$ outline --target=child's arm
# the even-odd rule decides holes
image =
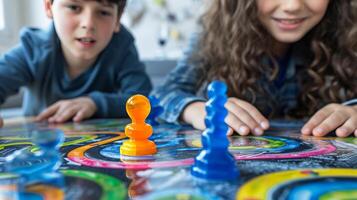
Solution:
[[[357,136],[357,105],[348,106],[341,104],[329,104],[321,109],[315,114],[311,118],[304,126],[301,132],[305,135],[324,136],[330,132],[336,129],[336,135],[340,137],[346,137],[349,135],[354,133],[355,136]]]
[[[196,83],[200,78],[200,74],[194,64],[190,63],[190,57],[197,47],[198,35],[194,35],[190,41],[189,46],[186,50],[183,58],[178,62],[176,67],[170,73],[166,78],[165,82],[161,86],[156,88],[153,92],[152,95],[156,96],[160,101],[160,105],[163,105],[164,111],[160,116],[164,121],[171,123],[176,123],[180,122],[180,117],[183,112],[184,108],[190,104],[196,102],[204,102],[207,100],[205,98],[196,94],[198,89],[197,90]]]
[[[3,125],[3,120],[0,116],[0,129]]]
[[[81,98],[77,98],[68,100],[61,100],[50,106],[37,116],[36,119],[38,121],[46,120],[51,123],[61,123],[67,121],[71,119],[76,122],[78,122],[88,118],[92,117],[95,112],[96,112],[97,108],[94,102],[91,98],[87,97],[79,97]]]
[[[7,52],[2,56],[0,58],[0,106],[8,96],[18,93],[20,87],[25,85],[31,82],[34,78],[31,70],[28,64],[28,59],[31,59],[30,53],[26,47],[21,44],[11,50]]]
[[[190,45],[183,58],[177,65],[177,67],[171,72],[166,81],[162,86],[156,89],[153,93],[156,97],[160,99],[160,104],[165,108],[162,117],[165,121],[172,122],[177,122],[182,121],[190,124],[199,129],[205,129],[204,119],[206,114],[205,109],[205,103],[206,99],[202,96],[197,95],[197,81],[201,78],[201,74],[195,65],[190,59],[190,57],[197,47],[197,37],[193,37],[190,42]],[[269,126],[268,120],[263,117],[257,109],[247,102],[234,98],[229,98],[226,106],[229,111],[228,117],[226,119],[227,124],[232,128],[228,134],[232,134],[233,130],[243,135],[246,135],[252,132],[256,134],[262,134],[264,130],[268,128]]]
[[[228,114],[225,121],[230,128],[229,132],[226,134],[231,135],[234,131],[242,135],[247,135],[250,133],[257,135],[262,135],[264,130],[268,129],[269,125],[268,121],[254,106],[247,102],[236,98],[230,97],[225,106],[228,110]],[[206,115],[204,102],[195,102],[186,106],[183,112],[182,117],[183,121],[193,125],[197,129],[205,129],[204,119]]]
[[[145,72],[145,68],[142,62],[140,62],[133,41],[125,47],[116,49],[110,49],[102,54],[101,60],[97,61],[102,65],[102,73],[97,74],[96,81],[96,88],[88,89],[88,93],[80,95],[80,98],[62,100],[55,103],[49,107],[38,116],[36,120],[47,120],[51,122],[64,122],[69,120],[78,121],[91,117],[106,118],[118,118],[127,116],[125,108],[125,104],[128,98],[135,94],[139,94],[148,95],[152,87],[149,77]]]

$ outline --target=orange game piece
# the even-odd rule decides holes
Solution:
[[[151,109],[150,102],[145,96],[141,95],[135,95],[128,99],[126,106],[126,110],[128,114],[132,121],[133,122],[125,127],[125,133],[129,138],[129,140],[123,142],[122,146],[120,148],[120,154],[128,156],[136,156],[151,155],[156,153],[157,151],[155,143],[147,139],[152,135],[153,130],[151,126],[145,122],[145,120],[149,114]]]

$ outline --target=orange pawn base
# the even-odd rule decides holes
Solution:
[[[149,140],[126,140],[128,141],[124,141],[120,148],[120,153],[121,155],[130,156],[139,156],[152,155],[156,153],[157,151],[156,144],[153,142]]]
[[[157,149],[155,143],[147,139],[152,135],[153,131],[151,125],[145,123],[145,120],[150,113],[151,107],[149,100],[145,96],[141,95],[135,95],[128,99],[126,105],[126,109],[128,114],[132,121],[133,122],[125,127],[125,135],[129,137],[129,140],[123,142],[122,146],[120,147],[120,151],[121,155],[126,156],[141,156],[152,155],[156,153]]]

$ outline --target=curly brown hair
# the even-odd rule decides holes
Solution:
[[[197,88],[205,81],[216,79],[225,80],[229,88],[228,95],[247,100],[254,104],[256,93],[264,94],[263,89],[256,84],[262,76],[268,75],[270,81],[274,80],[279,70],[272,51],[273,39],[258,19],[256,1],[252,0],[213,0],[207,12],[202,16],[201,21],[203,30],[199,43],[199,50],[192,56],[192,60],[196,61],[203,74],[202,79],[198,83]],[[340,102],[357,96],[357,22],[356,18],[357,10],[355,6],[355,0],[332,0],[329,4],[325,15],[321,22],[311,30],[299,41],[310,46],[310,50],[304,53],[307,62],[302,71],[298,74],[299,84],[301,88],[298,101],[298,107],[292,116],[299,117],[306,115],[310,115],[318,109],[325,103]],[[273,64],[264,66],[261,62],[263,58],[269,58]]]

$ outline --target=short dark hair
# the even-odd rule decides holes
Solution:
[[[91,1],[96,1],[102,3],[113,3],[118,5],[118,16],[120,17],[123,12],[126,5],[127,0],[93,0]],[[51,0],[51,2],[52,4],[54,0]]]

